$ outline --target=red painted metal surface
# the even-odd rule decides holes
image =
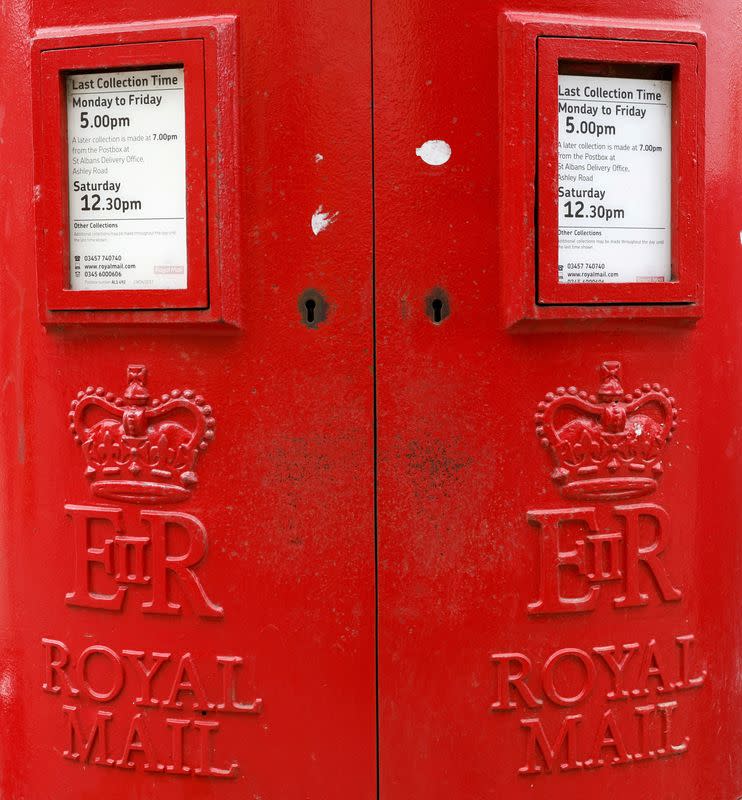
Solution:
[[[0,358],[3,380],[0,619],[2,662],[0,794],[4,798],[283,798],[373,798],[376,794],[374,607],[373,441],[369,17],[347,2],[229,4],[196,2],[12,4],[0,34],[3,124],[1,192],[3,213]],[[44,152],[57,142],[31,141],[31,38],[40,35],[92,35],[91,26],[135,23],[138,37],[157,42],[174,29],[189,38],[181,19],[238,13],[238,39],[206,65],[208,136],[228,137],[207,165],[219,216],[212,219],[210,266],[240,310],[240,327],[208,329],[194,311],[66,312],[61,324],[42,327],[36,298],[34,147]],[[299,299],[309,288],[327,301],[326,321],[308,327],[300,314]],[[315,236],[310,221],[319,207],[342,213],[328,229]],[[220,305],[209,310],[212,322],[225,318]],[[238,148],[228,147],[238,129]]]
[[[737,658],[740,642],[738,431],[734,420],[739,398],[739,174],[737,101],[740,85],[727,3],[533,2],[513,6],[476,0],[452,4],[376,0],[374,22],[379,494],[379,608],[380,798],[646,798],[656,800],[738,797],[742,790],[742,767],[733,753],[742,732]],[[522,11],[573,36],[591,37],[590,18],[613,39],[619,13],[635,39],[663,41],[662,29],[704,30],[707,38],[705,315],[691,328],[670,306],[537,306],[534,193],[537,177],[535,125],[536,48],[503,12]],[[414,154],[426,140],[445,140],[452,150],[447,163],[430,166]],[[425,312],[430,296],[446,297],[448,316],[435,325]],[[647,434],[659,437],[653,453],[640,444]],[[685,226],[679,233],[690,240],[701,232]],[[622,441],[615,465],[609,447]],[[591,60],[604,45],[590,43]]]
[[[303,4],[197,2],[103,4],[47,1],[11,4],[0,42],[0,158],[9,168],[0,173],[0,364],[4,370],[0,459],[0,794],[4,799],[253,798],[262,800],[608,798],[735,800],[742,792],[740,688],[738,432],[740,330],[738,98],[735,27],[722,0],[628,3],[622,23],[608,0],[521,4],[467,0],[454,4],[309,0]],[[56,37],[73,44],[159,41],[207,29],[214,17],[235,16],[237,33],[205,43],[209,309],[118,309],[103,297],[101,309],[53,311],[37,301],[37,276],[50,274],[34,243],[43,191],[35,187],[34,156],[58,143],[31,137],[32,39]],[[537,50],[513,12],[563,39],[609,38],[709,43],[696,80],[699,99],[707,88],[705,163],[704,207],[675,216],[694,281],[688,306],[645,304],[543,306],[537,303]]]

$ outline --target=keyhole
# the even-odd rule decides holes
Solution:
[[[426,299],[426,314],[434,324],[439,325],[450,315],[450,305],[447,293],[443,289],[436,287],[430,293]]]
[[[298,302],[298,307],[301,317],[302,323],[308,327],[313,329],[326,320],[328,312],[328,303],[320,292],[314,289],[307,289],[300,296]]]

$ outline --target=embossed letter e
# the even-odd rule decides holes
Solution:
[[[112,594],[107,594],[94,590],[92,584],[92,564],[100,564],[106,572],[111,572],[111,546],[113,538],[108,538],[99,546],[91,546],[91,530],[93,521],[110,527],[114,538],[122,533],[123,529],[123,512],[121,508],[80,506],[68,504],[64,506],[73,523],[74,581],[74,590],[66,594],[66,602],[71,605],[107,610],[118,611],[122,609],[127,587],[118,585]]]

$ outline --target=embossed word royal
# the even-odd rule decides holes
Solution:
[[[147,652],[134,649],[115,650],[100,644],[92,645],[73,655],[66,644],[57,640],[42,638],[43,690],[75,701],[63,706],[67,734],[63,757],[84,764],[131,769],[135,768],[133,753],[143,754],[142,768],[148,772],[218,778],[235,777],[239,766],[235,761],[222,768],[214,764],[215,738],[221,722],[202,716],[208,713],[260,714],[263,700],[257,698],[249,702],[238,702],[237,678],[244,659],[237,656],[221,656],[199,661],[190,653]],[[106,704],[128,694],[131,701],[130,712],[98,708],[92,716],[79,703],[82,699],[98,704]],[[168,741],[167,747],[158,749],[156,743],[164,738]],[[200,715],[187,717],[189,711]]]

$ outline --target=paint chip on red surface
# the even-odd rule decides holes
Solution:
[[[452,152],[450,145],[446,142],[442,140],[428,140],[415,150],[416,155],[420,157],[424,162],[430,165],[437,166],[444,164],[450,159]]]
[[[323,211],[323,207],[321,204],[311,217],[311,227],[314,234],[316,236],[321,232],[325,230],[335,221],[339,214],[339,212],[334,212],[334,213]]]

